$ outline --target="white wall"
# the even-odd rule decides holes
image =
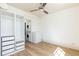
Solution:
[[[79,50],[79,6],[78,6],[71,8],[67,9],[54,13],[49,14],[43,17],[41,23],[42,21],[42,32],[43,36],[42,37],[43,41],[50,43],[59,45],[70,48]]]
[[[41,32],[40,28],[41,30],[40,23],[40,19],[36,20],[38,19],[33,19],[31,21],[33,22],[31,24],[32,28],[31,26],[32,30],[32,39],[34,43],[42,42],[41,41]]]

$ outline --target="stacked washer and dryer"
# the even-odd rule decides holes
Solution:
[[[31,35],[32,37],[31,32],[31,20],[27,20],[26,29],[26,42],[30,41],[31,42],[32,41],[31,38],[32,40]]]

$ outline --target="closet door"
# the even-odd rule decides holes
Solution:
[[[25,42],[24,44],[25,40],[25,39],[24,35],[25,37],[24,32],[24,17],[20,15],[16,15],[16,31],[15,29],[16,36],[15,34],[16,41],[15,39],[16,43],[16,50],[24,49],[24,48],[25,44],[24,46]]]
[[[1,36],[9,36],[14,35],[14,14],[7,12],[2,12],[1,15]]]
[[[14,14],[12,13],[10,13],[6,11],[1,11],[1,55],[7,55],[15,51],[15,39],[14,36],[15,38],[14,33]]]

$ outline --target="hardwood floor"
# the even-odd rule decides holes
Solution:
[[[53,53],[57,48],[58,47],[59,47],[65,52],[65,56],[79,56],[79,51],[67,48],[62,47],[55,45],[44,42],[37,43],[37,44],[29,42],[27,42],[26,45],[25,50],[22,51],[11,56],[50,56],[52,53],[52,56],[54,56]]]

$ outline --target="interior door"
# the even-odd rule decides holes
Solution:
[[[26,27],[26,21],[24,24],[25,28],[24,26],[25,32],[25,44],[27,42],[26,38],[27,39]]]

